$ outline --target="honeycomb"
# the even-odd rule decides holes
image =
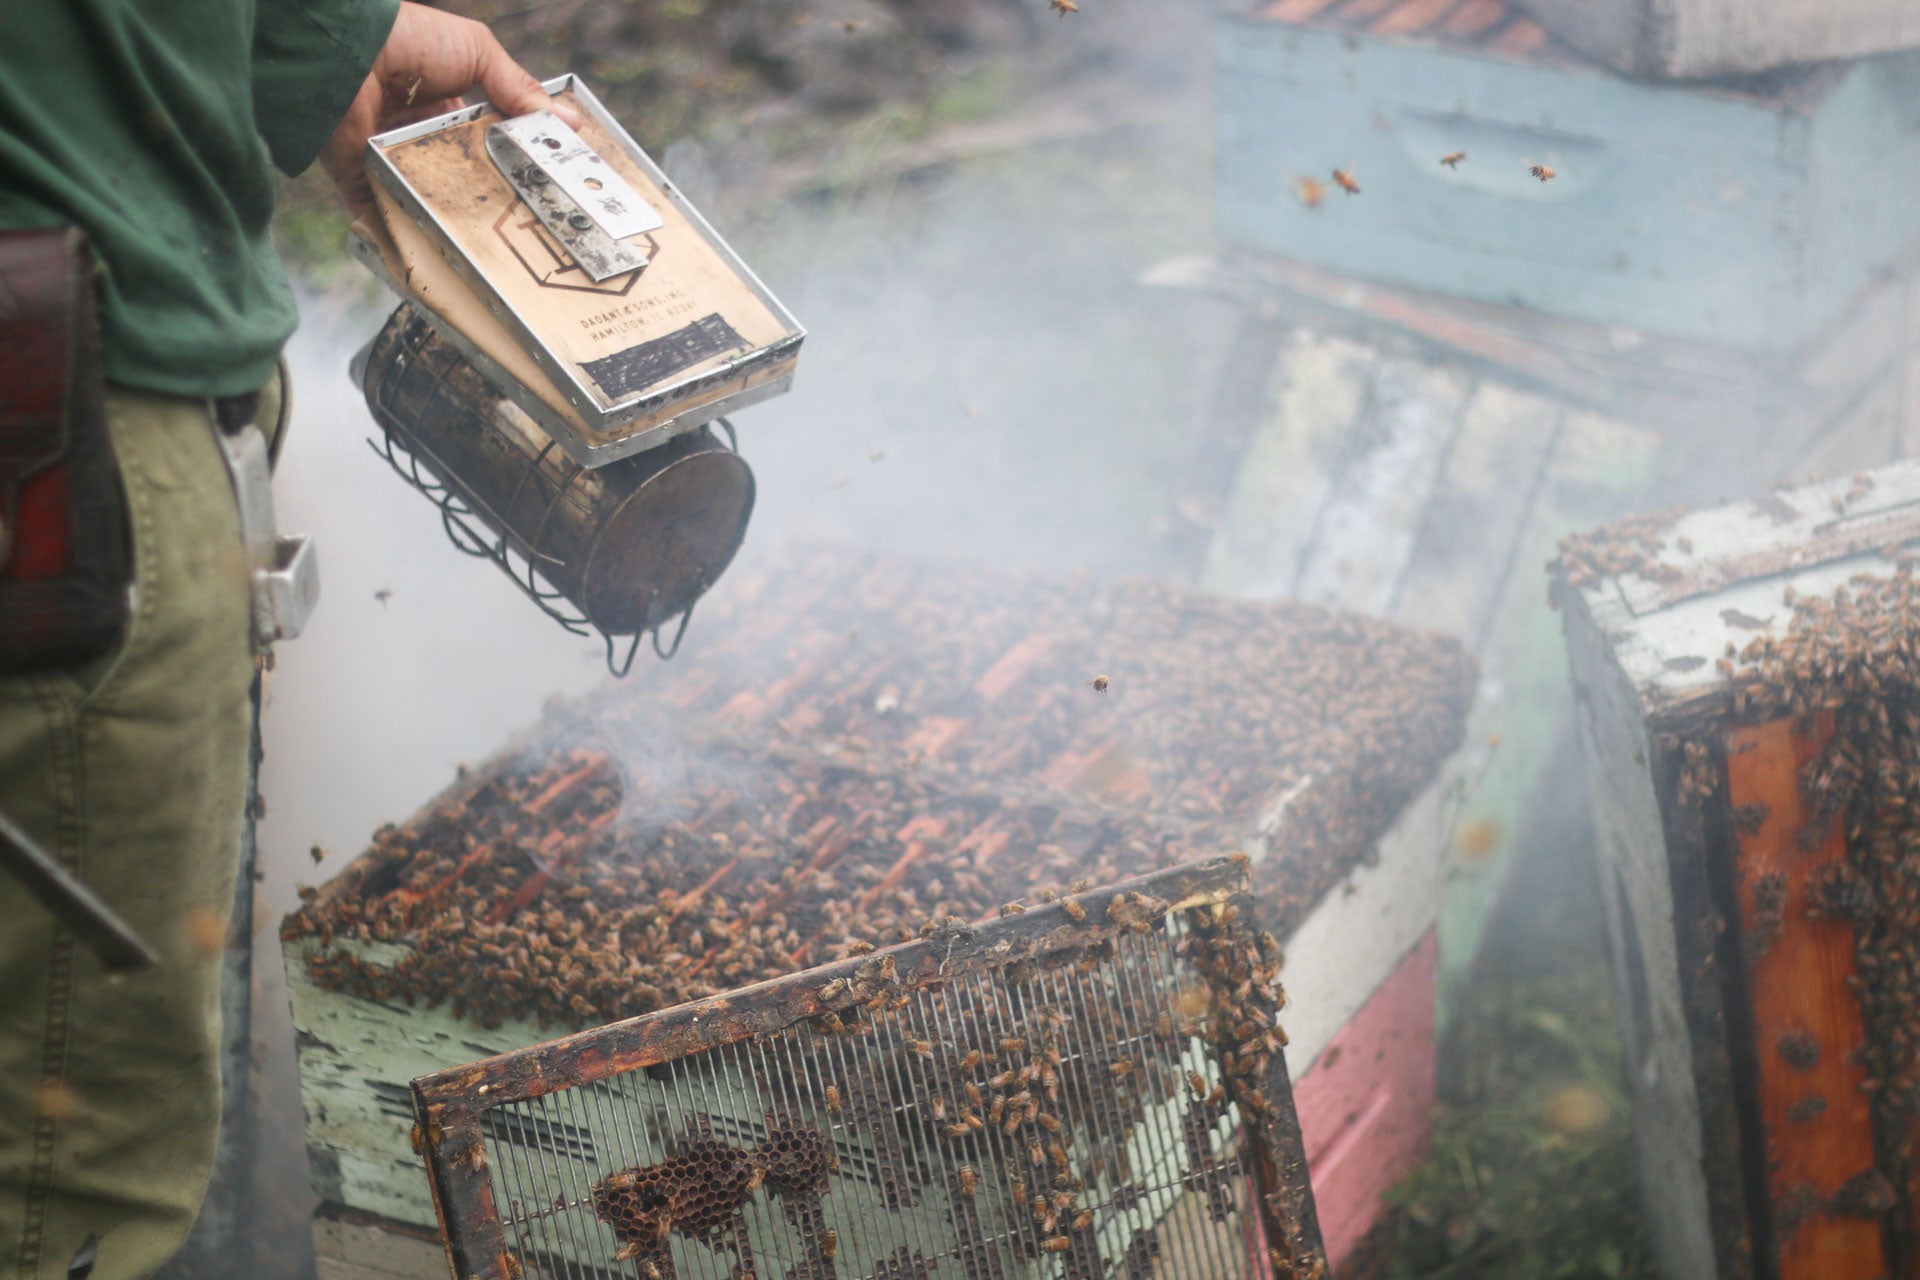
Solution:
[[[837,1160],[830,1138],[816,1128],[787,1113],[766,1117],[768,1136],[758,1149],[757,1158],[765,1174],[765,1184],[773,1195],[786,1197],[818,1197],[828,1190],[828,1174],[837,1168]]]
[[[621,1247],[615,1260],[637,1260],[645,1280],[671,1280],[674,1274],[667,1243],[672,1232],[703,1241],[730,1230],[742,1274],[753,1274],[753,1262],[740,1221],[740,1209],[763,1184],[772,1196],[815,1202],[804,1217],[817,1237],[826,1234],[816,1202],[829,1189],[828,1176],[838,1165],[829,1136],[785,1113],[766,1116],[768,1138],[749,1152],[720,1141],[707,1123],[697,1123],[670,1143],[667,1159],[650,1165],[629,1167],[604,1177],[590,1189],[595,1215],[610,1226]]]

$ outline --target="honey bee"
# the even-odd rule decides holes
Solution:
[[[1556,171],[1552,168],[1543,164],[1534,164],[1529,166],[1528,173],[1543,183],[1551,180],[1556,177]]]
[[[830,1228],[823,1231],[819,1246],[819,1253],[822,1260],[832,1262],[837,1254],[838,1242],[837,1232]]]
[[[1458,164],[1466,158],[1466,152],[1463,150],[1451,152],[1440,158],[1439,163],[1451,169],[1457,168]]]
[[[825,1090],[825,1099],[827,1110],[832,1114],[839,1114],[841,1110],[841,1096],[837,1086],[829,1084]]]
[[[1044,1128],[1056,1135],[1060,1133],[1062,1128],[1061,1123],[1056,1117],[1049,1113],[1037,1112],[1035,1116],[1036,1121]]]
[[[1096,674],[1089,683],[1091,688],[1095,691],[1103,694],[1108,691],[1110,682],[1109,676],[1105,674]]]
[[[767,1171],[764,1166],[756,1165],[750,1171],[745,1190],[750,1194],[758,1189],[764,1182]]]
[[[1025,909],[1024,905],[1016,901],[1003,904],[998,909],[999,914],[1002,918],[1024,913]]]
[[[1350,171],[1343,169],[1335,169],[1332,173],[1332,179],[1343,191],[1350,195],[1358,194],[1361,188]]]
[[[1067,1250],[1072,1244],[1070,1238],[1065,1236],[1054,1236],[1044,1241],[1042,1246],[1045,1251],[1052,1253],[1058,1253]]]
[[[1000,1049],[1008,1054],[1018,1054],[1026,1052],[1027,1046],[1025,1040],[1017,1037],[1003,1037],[998,1042]]]
[[[314,864],[317,865],[321,863],[326,855],[324,851],[319,845],[315,845],[310,848],[310,856]]]
[[[971,1070],[979,1065],[983,1056],[980,1050],[976,1048],[969,1051],[962,1059],[960,1063],[960,1070]]]
[[[977,1085],[972,1082],[963,1082],[963,1088],[968,1096],[970,1102],[975,1106],[983,1105],[983,1095]]]
[[[662,1280],[662,1272],[655,1261],[649,1259],[643,1260],[642,1269],[645,1280]]]
[[[969,1126],[963,1123],[944,1126],[941,1130],[943,1136],[951,1140],[955,1140],[969,1136],[972,1130]]]
[[[1208,1092],[1208,1087],[1203,1076],[1196,1072],[1188,1072],[1187,1081],[1194,1095],[1196,1100],[1204,1100]]]
[[[985,1123],[980,1117],[969,1111],[964,1113],[961,1118],[964,1125],[971,1130],[981,1130],[985,1129]]]
[[[1072,0],[1049,0],[1051,10],[1063,17],[1069,14],[1079,12],[1079,6]]]
[[[904,1038],[906,1046],[911,1052],[919,1056],[930,1058],[933,1056],[933,1044],[929,1041],[909,1036]]]
[[[857,956],[871,953],[875,948],[872,942],[859,939],[847,942],[846,947],[847,956]]]
[[[1087,917],[1086,909],[1076,900],[1070,898],[1062,901],[1062,908],[1069,918],[1076,922],[1084,922]]]
[[[937,1096],[932,1099],[930,1106],[932,1116],[936,1122],[943,1121],[947,1118],[948,1110],[945,1099]]]
[[[1324,184],[1314,178],[1302,176],[1296,179],[1296,187],[1298,199],[1303,206],[1310,209],[1319,207],[1323,201],[1325,189]]]
[[[1072,1229],[1077,1232],[1084,1232],[1092,1226],[1094,1215],[1092,1210],[1083,1210],[1072,1220]]]
[[[962,1165],[958,1172],[959,1185],[963,1194],[970,1197],[976,1193],[978,1176],[972,1165]]]
[[[1136,1064],[1131,1058],[1124,1058],[1110,1064],[1110,1070],[1115,1078],[1123,1078],[1129,1075],[1134,1071]]]

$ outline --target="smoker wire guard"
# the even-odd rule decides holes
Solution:
[[[675,656],[687,630],[695,604],[723,574],[741,545],[756,501],[751,469],[741,460],[747,483],[746,499],[735,536],[715,566],[703,566],[702,581],[679,614],[679,624],[670,643],[663,647],[659,632],[672,615],[633,633],[623,653],[616,644],[616,634],[598,627],[562,590],[543,582],[532,555],[515,552],[504,533],[490,533],[489,527],[506,521],[481,514],[471,495],[453,486],[445,460],[430,457],[427,468],[442,478],[422,474],[419,450],[401,438],[405,432],[388,403],[393,384],[382,378],[377,399],[367,380],[377,373],[372,360],[386,332],[405,316],[410,321],[397,339],[403,355],[413,357],[437,334],[431,318],[410,303],[402,302],[374,337],[361,347],[350,362],[350,376],[365,396],[382,436],[366,443],[405,483],[428,498],[440,513],[443,528],[456,550],[492,563],[551,619],[572,635],[602,638],[608,671],[618,679],[630,673],[641,639],[650,634],[653,650],[663,662]],[[728,451],[739,457],[737,434],[728,417],[714,419],[726,434]],[[565,491],[555,490],[531,543],[537,547],[546,522]],[[551,440],[526,470],[531,475],[549,453],[565,454]],[[452,346],[453,355],[491,388],[491,380]],[[708,433],[707,424],[699,424],[684,435]],[[643,459],[652,449],[632,456]]]
[[[1245,919],[1252,906],[1247,857],[1236,854],[1145,875],[969,927],[955,936],[935,935],[417,1078],[411,1082],[415,1147],[423,1159],[452,1274],[459,1280],[523,1280],[523,1266],[507,1245],[502,1217],[494,1199],[485,1117],[493,1109],[777,1034],[824,1013],[856,1007],[861,1000],[851,989],[868,965],[881,956],[894,959],[894,992],[937,991],[950,979],[993,975],[1017,963],[1084,949],[1127,932],[1107,911],[1124,894],[1141,893],[1168,903],[1151,925],[1156,934],[1181,910],[1236,905]],[[1323,1280],[1327,1267],[1283,1048],[1273,1051],[1259,1088],[1269,1103],[1263,1115],[1240,1113],[1246,1165],[1273,1280]],[[1260,1263],[1250,1259],[1250,1274],[1261,1275]],[[838,996],[823,996],[838,979]]]

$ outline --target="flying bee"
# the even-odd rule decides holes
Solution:
[[[1051,10],[1057,13],[1061,18],[1069,14],[1079,12],[1079,6],[1072,0],[1049,0]]]
[[[1343,169],[1333,169],[1332,174],[1332,180],[1348,195],[1358,194],[1361,189],[1357,181],[1349,170]]]
[[[1466,158],[1466,152],[1463,150],[1451,152],[1440,158],[1439,163],[1451,169],[1457,168],[1458,164]]]
[[[1089,683],[1091,688],[1095,691],[1103,694],[1109,691],[1110,677],[1103,673],[1095,675]]]
[[[1534,164],[1529,166],[1528,173],[1543,183],[1556,178],[1556,170],[1544,164]]]
[[[1303,207],[1310,209],[1319,207],[1324,200],[1325,185],[1312,177],[1301,176],[1296,179],[1296,189],[1298,198]]]
[[[1084,922],[1087,917],[1086,909],[1076,900],[1069,898],[1063,900],[1061,904],[1063,910],[1069,918],[1076,922]]]

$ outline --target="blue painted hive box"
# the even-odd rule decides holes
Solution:
[[[1791,351],[1821,336],[1875,280],[1906,270],[1920,230],[1920,55],[1903,54],[1716,83],[1652,84],[1625,80],[1560,43],[1501,0],[1278,0],[1251,14],[1224,19],[1218,31],[1217,229],[1228,243],[1365,278],[1584,321],[1748,349]],[[1331,176],[1339,168],[1360,190],[1346,194]],[[1548,182],[1529,175],[1536,164],[1554,171]]]

